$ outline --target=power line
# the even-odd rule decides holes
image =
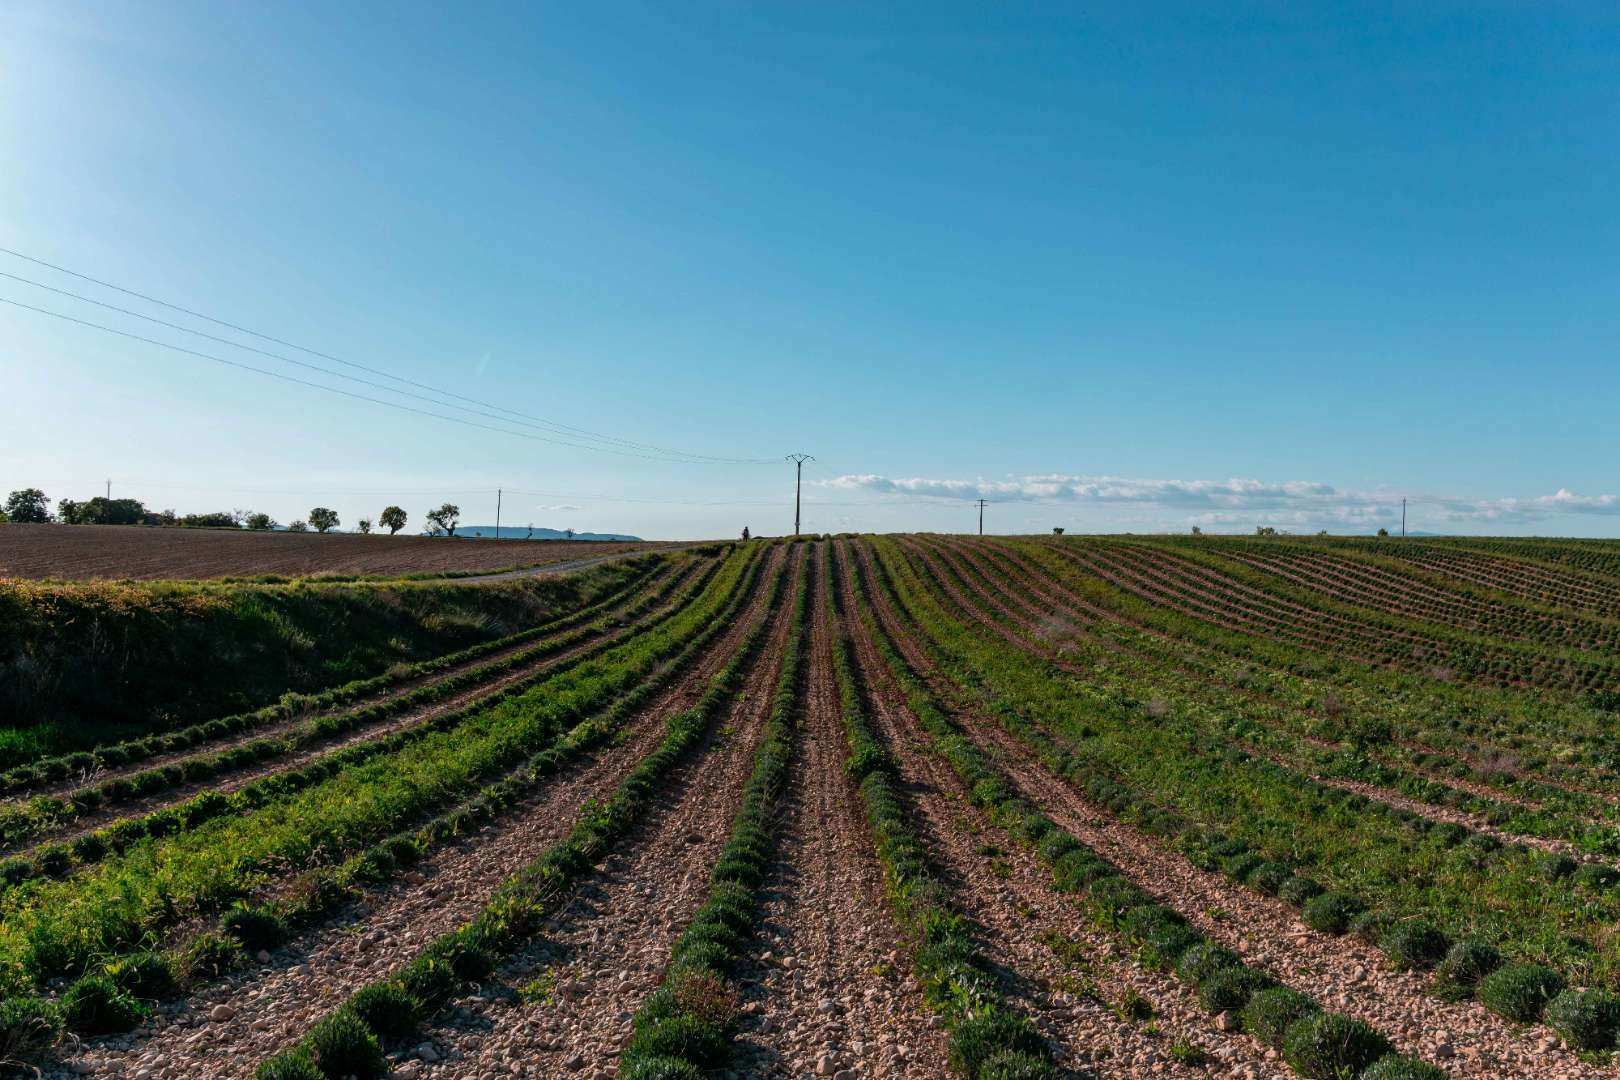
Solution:
[[[224,320],[30,256],[10,248],[0,247],[0,252],[72,277],[275,344],[439,395],[495,410],[507,416],[493,418],[508,423],[520,421],[594,440],[611,443],[653,454],[660,454],[694,463],[723,464],[768,464],[774,459],[738,458],[693,453],[638,442],[530,415],[495,404],[449,391],[348,360]],[[1,271],[4,277],[195,335],[305,367],[314,367],[299,361],[122,308]],[[316,367],[327,374],[342,378],[355,378]],[[407,393],[390,387],[376,387],[392,393]],[[436,401],[442,407],[463,408],[443,401]],[[364,380],[354,380],[374,386]]]
[[[217,356],[39,307],[0,296],[0,302],[19,308],[225,365],[327,392],[465,426],[551,444],[654,461],[670,461],[654,455],[591,445],[483,424],[326,385]]]

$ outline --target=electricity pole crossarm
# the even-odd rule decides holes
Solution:
[[[785,459],[796,463],[794,535],[798,536],[800,532],[800,514],[801,502],[800,497],[802,482],[802,466],[805,461],[811,461],[815,460],[811,455],[802,453],[788,454]]]

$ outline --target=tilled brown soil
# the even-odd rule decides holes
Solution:
[[[780,850],[766,885],[763,923],[757,950],[739,974],[745,1009],[734,1069],[750,1077],[800,1077],[849,1071],[860,1077],[938,1077],[946,1072],[945,1038],[922,999],[901,935],[886,914],[883,879],[857,793],[845,774],[841,706],[832,669],[830,628],[818,589],[811,637],[800,745],[785,795]]]
[[[273,532],[215,529],[9,524],[0,527],[0,577],[79,580],[96,579],[176,580],[265,575],[302,576],[321,574],[389,575],[503,570],[514,567],[554,564],[679,546],[657,541],[522,541],[502,539]]]
[[[537,795],[464,841],[438,850],[413,873],[370,895],[349,918],[328,924],[282,950],[255,970],[245,971],[161,1011],[132,1035],[103,1039],[62,1055],[58,1075],[201,1076],[250,1076],[260,1061],[296,1041],[313,1023],[359,987],[389,974],[439,935],[460,926],[480,910],[503,879],[537,857],[566,834],[586,800],[603,798],[663,738],[665,718],[695,703],[710,680],[732,656],[749,627],[765,616],[768,576],[782,571],[781,551],[773,552],[755,598],[675,687],[662,694],[627,726],[624,737],[558,776]]]
[[[422,1075],[462,1076],[492,1074],[550,1077],[572,1073],[591,1078],[612,1076],[636,1010],[657,985],[675,940],[707,897],[710,870],[724,845],[766,725],[792,619],[791,589],[775,612],[767,643],[704,743],[672,774],[649,814],[599,870],[579,886],[567,904],[546,919],[536,944],[520,953],[497,974],[508,992],[469,1000],[429,1033],[436,1063],[424,1067]]]
[[[30,843],[67,843],[82,835],[121,820],[138,817],[179,804],[206,790],[228,795],[266,776],[293,771],[358,744],[376,741],[405,730],[419,727],[528,681],[536,680],[586,651],[630,639],[646,623],[673,610],[668,604],[642,616],[638,623],[585,637],[581,641],[442,698],[377,722],[225,774],[175,786],[146,798],[107,805],[30,839]],[[462,671],[536,645],[536,640],[452,668],[368,700],[349,704],[342,712],[392,700],[427,681],[444,679]],[[273,736],[277,729],[285,731],[309,719],[304,717],[255,732],[240,741]],[[173,759],[216,754],[231,744],[226,743]],[[150,760],[126,771],[135,773],[159,766]],[[0,845],[0,857],[12,851]],[[631,606],[633,599],[627,599],[619,608]]]

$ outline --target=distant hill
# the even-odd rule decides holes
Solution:
[[[587,532],[577,532],[571,538],[564,532],[547,528],[535,528],[530,537],[528,526],[502,524],[500,531],[501,539],[563,540],[572,539],[576,541],[641,541],[640,537],[627,534]],[[456,530],[456,536],[483,537],[495,537],[496,530],[494,525],[459,525]]]

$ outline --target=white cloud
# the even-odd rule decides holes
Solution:
[[[1214,526],[1251,526],[1258,524],[1305,529],[1367,529],[1399,523],[1402,495],[1396,492],[1343,490],[1325,483],[1301,480],[1270,482],[1246,478],[1219,480],[1167,480],[1051,473],[1026,475],[997,480],[975,479],[891,478],[874,474],[851,474],[817,482],[822,488],[867,492],[889,499],[900,497],[944,502],[977,499],[1081,507],[1107,507],[1117,512],[1134,505],[1141,512],[1158,511],[1157,521]],[[1428,526],[1477,522],[1533,522],[1564,515],[1620,515],[1620,497],[1613,495],[1582,495],[1560,488],[1555,494],[1524,498],[1473,499],[1420,494],[1409,497],[1411,511]]]
[[[537,505],[533,508],[538,511],[559,513],[579,511],[583,509],[581,506],[569,504],[552,504],[550,505]]]

